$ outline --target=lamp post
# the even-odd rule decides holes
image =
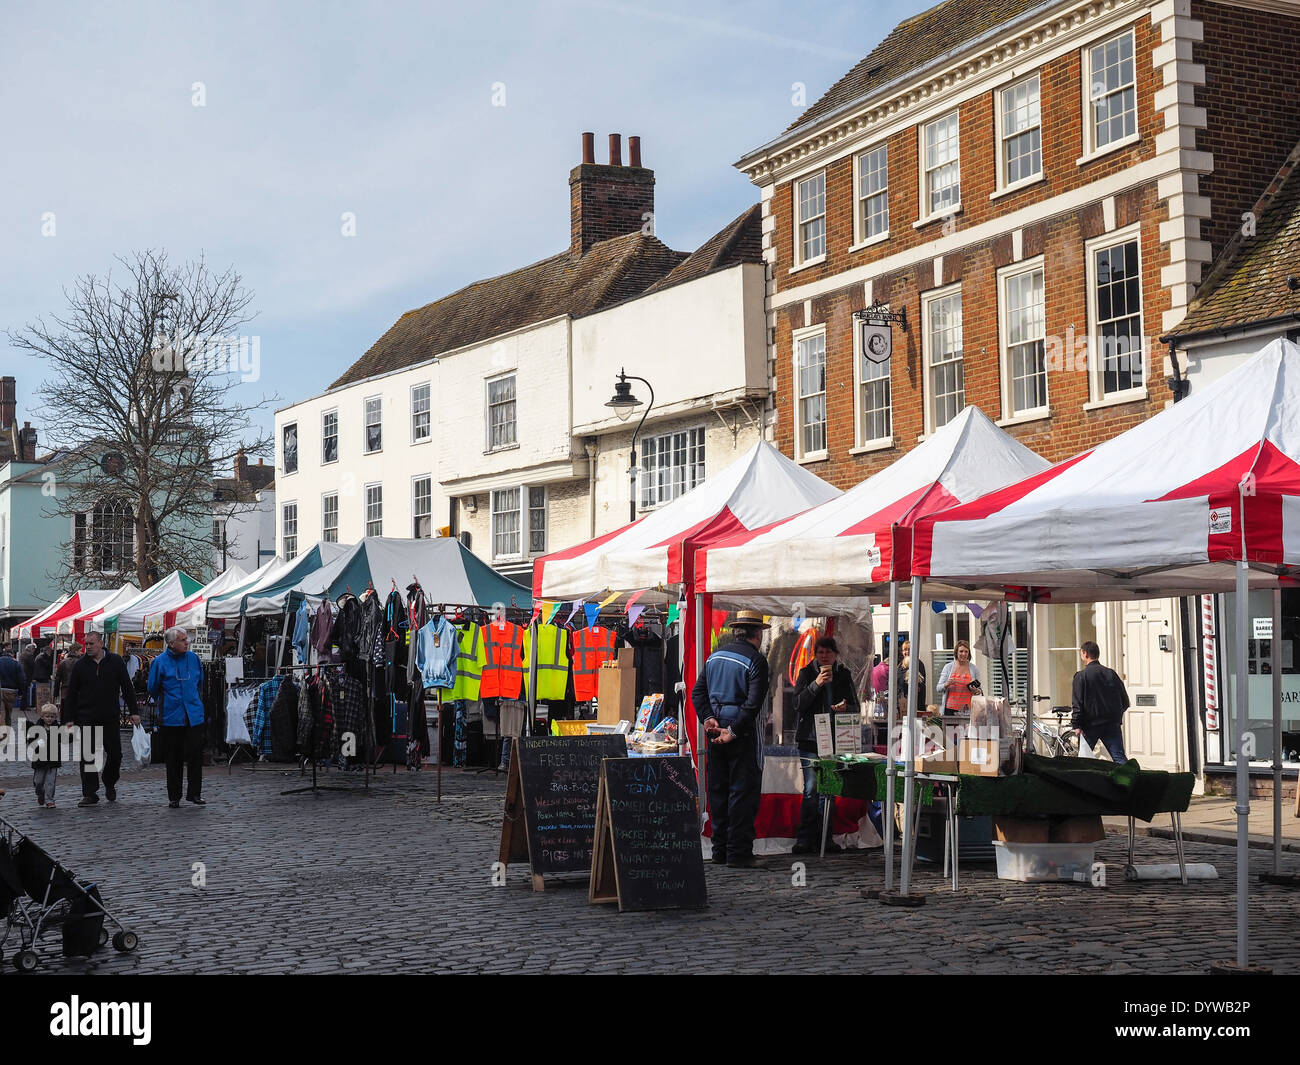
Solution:
[[[650,392],[650,401],[645,410],[632,437],[629,474],[630,480],[630,520],[634,522],[636,518],[637,461],[636,442],[645,420],[654,402],[653,388],[646,379],[632,375],[628,375],[621,369],[616,383],[614,397],[604,405],[613,409],[620,421],[627,421],[634,409],[642,404],[631,392],[629,381],[639,381],[645,384]]]

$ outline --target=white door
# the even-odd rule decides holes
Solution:
[[[1124,678],[1131,705],[1125,716],[1123,730],[1126,753],[1148,769],[1174,770],[1181,768],[1180,726],[1182,703],[1179,686],[1179,639],[1176,600],[1153,600],[1120,604],[1120,617],[1123,654],[1121,664],[1108,663]],[[1161,636],[1169,650],[1161,650]]]

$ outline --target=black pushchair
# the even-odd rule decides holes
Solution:
[[[96,884],[84,884],[14,825],[0,817],[0,963],[11,932],[17,930],[21,947],[11,960],[20,973],[36,970],[39,960],[34,948],[41,935],[57,927],[62,930],[64,956],[88,956],[106,944],[110,937],[104,926],[106,918],[118,931],[111,937],[114,949],[128,954],[137,948],[140,939],[104,907]]]

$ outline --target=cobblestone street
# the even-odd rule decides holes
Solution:
[[[295,771],[266,767],[206,770],[206,808],[167,809],[161,768],[125,774],[118,803],[79,810],[76,773],[60,772],[58,810],[36,810],[29,775],[9,768],[0,776],[0,813],[85,879],[98,882],[107,906],[142,937],[138,953],[121,956],[108,947],[87,961],[61,958],[57,934],[41,941],[42,971],[74,973],[490,972],[494,973],[775,972],[1055,973],[1197,973],[1234,956],[1234,853],[1229,847],[1188,843],[1188,860],[1216,864],[1217,881],[1124,883],[1124,839],[1112,834],[1098,851],[1110,874],[1106,890],[1074,885],[1023,885],[997,881],[990,866],[967,867],[955,895],[935,869],[921,866],[918,887],[929,895],[926,906],[908,911],[862,900],[858,889],[882,884],[880,851],[807,861],[807,887],[792,887],[791,858],[770,858],[759,871],[707,867],[710,904],[706,911],[626,914],[587,903],[585,881],[530,891],[525,866],[511,866],[505,886],[491,886],[506,778],[446,771],[442,804],[437,803],[435,773],[382,772],[366,790],[285,796],[279,791],[304,783]],[[1251,960],[1284,971],[1300,943],[1300,894],[1252,879]],[[1171,841],[1139,836],[1138,864],[1175,861]],[[324,780],[361,789],[360,776],[335,774]],[[1255,850],[1252,872],[1268,871],[1272,856]],[[194,862],[205,865],[206,887],[191,886]],[[1300,872],[1300,855],[1287,854],[1283,871]]]

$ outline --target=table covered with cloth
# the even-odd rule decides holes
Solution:
[[[1132,816],[1149,823],[1158,813],[1182,813],[1188,809],[1195,779],[1194,774],[1144,770],[1132,759],[1122,766],[1103,759],[1049,758],[1027,753],[1024,757],[1024,770],[1020,775],[1000,777],[961,776],[957,796],[957,814],[964,816],[990,815],[1016,817],[1055,816]]]
[[[822,795],[871,801],[882,801],[888,793],[887,762],[857,761],[846,762],[835,757],[815,760],[818,790]],[[916,795],[921,805],[928,806],[933,803],[934,787],[929,781],[921,781],[916,783]],[[899,766],[896,773],[900,782],[897,786],[897,802],[903,802],[902,780],[905,767]]]

